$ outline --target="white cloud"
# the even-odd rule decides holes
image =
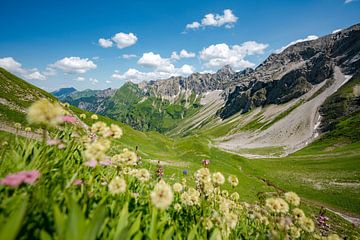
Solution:
[[[110,84],[112,82],[110,80],[106,80],[106,83]]]
[[[3,57],[5,58],[0,58],[0,67],[2,67],[11,72],[15,74],[17,74],[24,78],[28,80],[45,80],[47,79],[45,75],[40,72],[37,68],[29,69],[23,68],[21,63],[17,62],[14,58],[10,57]]]
[[[135,58],[138,56],[134,54],[123,54],[122,57],[124,59],[128,59]]]
[[[109,39],[101,38],[98,40],[98,44],[102,47],[105,48],[109,48],[113,46],[113,42]]]
[[[344,3],[347,4],[355,1],[356,0],[345,0]]]
[[[191,74],[194,72],[194,68],[192,66],[188,65],[185,64],[179,68],[172,67],[171,72],[169,71],[163,71],[163,69],[156,69],[155,71],[145,72],[140,71],[134,68],[130,68],[125,72],[122,74],[117,71],[111,76],[114,79],[127,81],[131,81],[137,83],[144,81],[163,79],[170,78],[168,77],[175,76],[186,76]]]
[[[50,66],[59,69],[65,72],[66,73],[85,73],[90,70],[98,68],[97,67],[97,65],[92,61],[87,58],[73,57],[66,57],[62,59],[57,61],[53,64]]]
[[[152,52],[146,52],[148,53],[144,53],[140,59],[136,62],[139,64],[146,67],[161,67],[168,66],[171,64],[169,60],[170,59],[163,58],[159,55],[161,54],[156,54]]]
[[[223,15],[216,14],[210,13],[205,15],[201,21],[201,24],[197,21],[194,22],[186,25],[186,29],[199,29],[200,27],[204,27],[204,28],[209,26],[214,27],[220,27],[225,25],[225,28],[230,29],[228,28],[232,28],[237,21],[238,17],[234,15],[231,9],[226,9],[223,11]]]
[[[311,35],[307,36],[307,37],[303,39],[299,39],[291,42],[285,46],[284,46],[279,49],[275,50],[275,53],[280,53],[288,47],[297,43],[302,42],[314,40],[318,39],[318,36],[314,35]]]
[[[46,76],[45,76],[41,73],[35,69],[33,70],[32,71],[32,72],[27,73],[24,77],[30,80],[46,80]]]
[[[183,49],[182,49],[179,54],[175,51],[173,51],[170,58],[173,60],[180,60],[182,58],[193,58],[197,55],[196,54],[192,52],[188,52],[187,50]]]
[[[84,81],[85,79],[86,78],[80,76],[75,79],[77,81]]]
[[[186,29],[196,29],[200,28],[201,24],[199,22],[195,21],[194,22],[186,25]]]
[[[250,55],[256,55],[263,54],[265,49],[268,47],[268,44],[258,43],[254,41],[248,41],[240,45],[236,45],[230,46],[224,43],[214,45],[210,45],[209,47],[203,49],[200,53],[200,58],[202,61],[204,66],[211,69],[223,67],[225,65],[230,65],[237,70],[242,69],[248,67],[253,67],[256,65],[244,58]]]
[[[90,80],[91,84],[95,85],[100,82],[95,78],[89,78],[89,82]]]
[[[333,31],[332,30],[332,34],[334,34],[341,31],[343,29],[337,29]]]
[[[119,49],[125,48],[135,44],[137,42],[138,38],[132,33],[128,33],[128,34],[121,32],[116,34],[112,37],[112,42],[113,40],[116,44]]]

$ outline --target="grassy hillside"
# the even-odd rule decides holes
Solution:
[[[53,96],[45,91],[32,85],[12,74],[0,67],[0,121],[5,122],[13,123],[15,122],[26,123],[25,114],[25,110],[35,101],[41,98],[45,97],[49,99],[56,100]]]
[[[117,90],[114,96],[108,101],[107,106],[102,114],[111,118],[127,124],[136,129],[148,131],[154,130],[163,133],[175,127],[180,120],[196,112],[199,107],[198,100],[193,93],[187,100],[184,96],[179,96],[173,103],[168,100],[150,96],[142,91],[137,85],[130,82],[124,84],[121,88]]]

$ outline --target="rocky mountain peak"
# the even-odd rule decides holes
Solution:
[[[216,72],[217,74],[222,75],[233,75],[235,72],[230,65],[228,65],[228,64],[224,66]]]

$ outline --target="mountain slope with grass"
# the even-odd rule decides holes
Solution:
[[[358,184],[358,174],[357,161],[359,154],[356,141],[349,145],[336,146],[336,139],[343,134],[340,126],[350,127],[354,122],[342,122],[334,129],[340,129],[334,141],[326,142],[327,138],[323,138],[299,152],[282,159],[265,159],[249,160],[238,155],[222,151],[212,143],[214,136],[223,135],[224,129],[208,129],[203,132],[196,132],[185,137],[170,138],[157,132],[140,132],[126,125],[100,115],[98,119],[109,125],[114,124],[121,126],[124,132],[122,139],[113,139],[108,155],[119,154],[124,147],[136,152],[142,159],[142,167],[149,169],[152,174],[156,172],[158,160],[163,167],[166,181],[171,183],[183,177],[184,169],[189,175],[188,184],[195,184],[193,174],[200,167],[202,159],[210,159],[209,169],[213,172],[221,171],[225,176],[236,175],[240,184],[235,188],[240,194],[240,200],[253,203],[261,201],[268,194],[277,194],[295,189],[303,199],[303,207],[308,215],[315,221],[321,205],[347,216],[357,217],[359,213],[357,206],[359,205],[358,192],[349,190]],[[11,155],[16,152],[25,151],[26,161],[35,165],[18,165],[13,162],[6,162],[11,168],[2,168],[0,178],[10,171],[23,170],[23,166],[37,166],[38,162],[31,161],[41,154],[48,159],[53,159],[41,151],[43,147],[34,141],[14,139],[14,135],[1,132],[1,143],[6,139],[8,145],[1,145],[1,158],[13,161],[21,161],[18,155]],[[332,226],[331,231],[337,232],[343,236],[358,236],[360,232],[347,221],[335,214],[327,212]],[[17,85],[17,92],[30,91],[36,96],[47,97],[53,100],[52,96],[32,86],[24,81],[20,81],[23,85]],[[89,117],[94,113],[87,112],[75,107],[71,106],[67,110],[80,119],[82,113],[87,116],[83,121],[89,126],[96,122]],[[56,159],[63,159],[74,151],[72,149],[56,150],[56,146],[49,148],[56,153]],[[29,153],[26,149],[30,142],[37,150]],[[18,146],[16,151],[12,150],[6,146]],[[50,133],[51,137],[63,136],[55,133]],[[69,175],[66,181],[70,181],[75,175]],[[14,97],[11,101],[15,104],[20,105]],[[220,126],[226,129],[231,129],[231,125]],[[6,122],[13,127],[13,122]],[[337,130],[329,132],[333,135]],[[43,167],[41,171],[48,171]],[[212,104],[210,101],[203,104]],[[229,186],[224,189],[231,190]],[[252,124],[254,129],[257,124]],[[33,204],[31,208],[37,208]],[[51,228],[46,230],[52,232]],[[25,120],[25,113],[22,113]],[[19,134],[20,131],[13,132]],[[318,171],[314,172],[315,167]]]

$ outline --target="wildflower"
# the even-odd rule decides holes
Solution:
[[[63,116],[62,119],[63,122],[70,123],[75,123],[76,122],[76,118],[72,116]]]
[[[86,114],[83,113],[78,116],[82,119],[86,119],[87,115],[86,117]]]
[[[315,226],[313,221],[311,221],[313,220],[307,217],[305,217],[300,220],[300,224],[303,230],[305,230],[305,231],[310,233],[314,231]]]
[[[181,205],[178,203],[177,202],[174,206],[174,209],[178,212],[182,209]]]
[[[6,185],[12,187],[17,187],[23,183],[33,185],[40,176],[40,172],[36,170],[32,170],[30,171],[23,171],[7,175],[6,177],[0,180],[0,184],[2,185]]]
[[[200,198],[200,194],[196,189],[192,188],[189,188],[187,191],[182,193],[180,197],[181,202],[184,204],[189,206],[198,205],[200,201],[199,196]]]
[[[212,181],[213,181],[215,185],[221,185],[225,183],[225,179],[223,175],[219,172],[215,172],[217,173],[214,173],[212,177]]]
[[[121,128],[117,125],[113,124],[111,124],[110,129],[110,134],[111,132],[110,136],[111,136],[115,139],[116,139],[120,138],[123,134],[123,132]]]
[[[60,150],[65,148],[67,146],[65,144],[61,143],[58,145],[58,149],[60,149]]]
[[[108,158],[110,157],[106,157],[98,163],[103,166],[108,166],[112,165],[112,163],[111,159]]]
[[[50,146],[57,145],[61,143],[61,140],[57,139],[48,139],[46,143],[46,144]]]
[[[239,200],[240,197],[238,193],[236,192],[235,192],[231,194],[230,197],[233,201],[235,201]]]
[[[98,120],[98,116],[96,114],[92,114],[94,115],[91,115],[91,119],[94,120]]]
[[[266,199],[266,207],[267,207],[272,211],[276,213],[287,213],[289,209],[289,207],[287,203],[281,198],[268,198],[270,199]]]
[[[289,203],[294,206],[299,206],[300,204],[300,198],[296,193],[292,192],[288,192],[283,196],[285,196],[285,200]]]
[[[97,122],[93,124],[92,123],[91,130],[94,134],[95,133],[99,134],[105,137],[107,137],[109,131],[109,127],[103,122],[99,121]]]
[[[301,229],[294,226],[293,226],[291,227],[290,228],[290,236],[294,239],[296,239],[300,237],[301,235]]]
[[[170,186],[162,180],[156,184],[153,190],[150,194],[151,200],[153,204],[156,208],[163,209],[167,209],[172,202],[173,200],[173,193]]]
[[[129,150],[125,148],[124,150],[123,148],[123,153],[115,155],[112,157],[112,161],[115,163],[122,164],[129,166],[135,166],[137,163],[137,157],[136,153]]]
[[[92,167],[93,168],[97,166],[98,162],[95,160],[88,160],[90,161],[86,161],[84,164],[85,166]]]
[[[293,215],[295,219],[295,220],[299,221],[305,217],[305,215],[303,211],[304,210],[298,209],[300,208],[296,208],[292,210]]]
[[[14,126],[16,129],[21,129],[21,125],[22,127],[21,123],[15,123]]]
[[[204,167],[208,167],[209,163],[210,165],[210,160],[206,159],[205,159],[201,161],[203,162],[202,163]]]
[[[211,177],[209,169],[205,168],[202,168],[198,170],[195,173],[195,177],[198,182],[203,183],[209,182],[211,181]]]
[[[84,156],[86,160],[93,160],[100,161],[104,159],[105,157],[105,152],[109,149],[110,145],[110,142],[104,139],[99,139],[99,140],[89,143],[86,144],[86,149],[84,152]]]
[[[83,184],[83,181],[80,179],[76,179],[72,182],[74,183],[72,184],[78,186]]]
[[[230,175],[228,178],[228,182],[229,182],[231,186],[236,187],[237,186],[239,182],[237,177],[233,175]]]
[[[136,172],[135,176],[138,180],[142,182],[146,182],[150,180],[150,172],[146,169],[140,169]]]
[[[6,142],[5,140],[2,144],[2,146],[7,146],[8,144],[7,140]]]
[[[228,197],[229,194],[227,190],[223,190],[221,193],[222,196],[224,197]]]
[[[214,187],[212,183],[210,182],[206,182],[208,183],[204,183],[203,186],[203,190],[206,195],[207,195],[211,194],[214,190]]]
[[[31,132],[32,131],[31,127],[26,127],[25,130],[27,132]]]
[[[183,170],[183,174],[186,175],[188,174],[188,170]]]
[[[28,110],[28,114],[27,116],[28,120],[31,124],[42,125],[52,127],[57,126],[60,122],[61,124],[63,114],[63,110],[59,104],[55,103],[54,104],[50,102],[46,99],[42,99],[32,104]]]
[[[204,226],[206,230],[211,230],[212,229],[214,225],[210,218],[207,218],[204,222]]]
[[[160,165],[160,161],[158,161],[157,169],[156,170],[156,174],[158,178],[159,176],[159,178],[163,177],[164,173],[164,168]]]
[[[66,108],[69,108],[70,104],[69,106],[69,103],[65,103],[62,105]]]
[[[236,214],[231,212],[230,212],[226,214],[225,215],[225,222],[227,226],[231,229],[234,229],[236,227],[238,220],[238,218]]]
[[[109,190],[111,194],[115,194],[124,193],[126,190],[126,181],[124,179],[117,176],[113,179],[112,179],[108,186]]]
[[[183,188],[182,184],[178,183],[175,183],[173,186],[174,193],[175,192],[180,192],[184,189]]]

